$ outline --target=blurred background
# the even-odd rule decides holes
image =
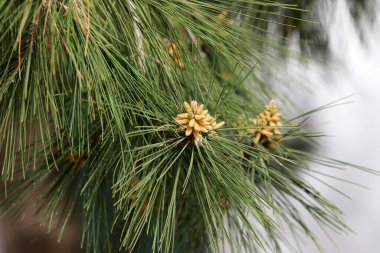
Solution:
[[[293,50],[304,51],[312,58],[308,61],[289,59],[284,60],[285,71],[299,82],[303,82],[311,92],[299,91],[293,91],[295,103],[305,111],[327,104],[337,99],[352,95],[343,101],[353,102],[318,112],[312,117],[313,127],[325,132],[328,136],[320,139],[320,146],[318,152],[323,155],[374,169],[380,171],[380,102],[380,0],[319,0],[311,2],[312,17],[320,22],[312,29],[315,36],[308,36],[312,43],[304,43],[301,32],[295,32],[290,37],[288,43]],[[353,230],[355,234],[342,235],[330,233],[328,237],[322,229],[310,219],[311,229],[315,231],[325,252],[332,253],[338,252],[347,253],[376,253],[380,252],[378,244],[380,236],[380,178],[357,170],[342,171],[332,169],[328,171],[324,170],[333,176],[361,184],[364,188],[322,176],[323,180],[347,194],[351,199],[346,198],[327,186],[317,182],[313,182],[323,194],[344,211],[347,223]],[[320,252],[313,244],[306,240],[301,244],[302,252]]]
[[[284,57],[278,58],[283,62],[281,70],[270,73],[266,79],[276,87],[286,87],[295,82],[303,84],[304,89],[293,90],[285,88],[281,92],[288,93],[294,104],[304,112],[347,96],[353,95],[343,101],[351,103],[318,112],[311,119],[312,127],[329,135],[319,140],[321,144],[317,153],[370,168],[380,171],[380,0],[298,0],[301,6],[312,11],[302,14],[302,18],[318,21],[318,23],[309,22],[269,27],[276,34],[280,34],[287,38],[284,43],[294,52],[300,52],[299,57]],[[346,221],[355,233],[341,235],[333,233],[327,235],[310,219],[311,228],[317,235],[325,252],[330,253],[340,252],[349,253],[379,253],[378,241],[380,237],[380,178],[355,170],[344,171],[330,169],[327,173],[335,177],[353,181],[365,187],[360,187],[327,177],[322,179],[347,194],[351,199],[344,197],[332,189],[316,181],[314,183],[323,195],[342,208],[346,215]],[[80,230],[77,224],[71,224],[65,233],[60,244],[56,243],[57,233],[46,234],[46,228],[40,227],[36,219],[31,216],[21,221],[3,221],[0,228],[0,253],[78,253],[80,245]],[[301,252],[320,252],[317,248],[307,239],[300,243]],[[282,0],[286,2],[296,2],[293,0]],[[282,78],[286,75],[292,78]],[[281,85],[288,81],[288,85]]]

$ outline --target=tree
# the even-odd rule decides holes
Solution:
[[[249,251],[280,250],[284,235],[278,224],[285,221],[294,234],[303,233],[317,241],[297,211],[303,207],[322,225],[340,231],[349,230],[342,219],[342,212],[301,176],[312,172],[309,163],[317,163],[330,168],[353,167],[366,169],[343,162],[318,156],[305,150],[292,147],[292,140],[314,143],[319,134],[309,133],[302,123],[309,112],[293,117],[270,99],[285,102],[290,98],[284,98],[263,81],[258,73],[275,62],[266,51],[282,48],[267,37],[268,28],[265,24],[284,13],[298,13],[302,11],[297,5],[265,0],[208,1],[194,0],[183,1],[133,0],[94,1],[90,0],[18,0],[10,1],[0,0],[0,121],[1,147],[3,151],[2,174],[4,185],[2,208],[5,214],[19,216],[33,205],[41,216],[41,223],[63,232],[68,221],[78,212],[82,223],[84,252],[189,252],[218,251],[223,239],[233,251],[240,252],[243,247]],[[290,27],[292,17],[287,17],[286,24]]]

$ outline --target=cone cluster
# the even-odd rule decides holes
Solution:
[[[277,105],[273,99],[266,107],[266,109],[262,112],[255,118],[251,119],[252,123],[259,128],[253,130],[254,136],[254,142],[259,143],[266,142],[270,138],[278,143],[281,139],[281,132],[278,128],[282,126],[281,120],[282,114],[278,110]]]
[[[141,210],[140,208],[141,213],[144,213],[148,205],[151,194],[149,191],[143,202],[142,203]],[[135,176],[132,180],[132,185],[135,186],[141,181],[139,177]],[[137,196],[135,192],[132,192],[128,197],[131,201],[135,201],[137,198]]]
[[[217,123],[214,118],[208,114],[208,110],[206,110],[203,104],[199,104],[194,100],[189,103],[184,102],[185,113],[178,114],[176,118],[176,122],[181,125],[181,129],[185,130],[185,135],[190,136],[192,135],[196,141],[199,141],[202,134],[214,134],[215,130],[223,126],[226,122],[221,122]]]
[[[167,52],[171,59],[173,63],[182,69],[185,68],[185,65],[182,59],[182,57],[178,45],[173,42],[167,39],[165,39],[164,42]]]
[[[227,23],[231,25],[235,24],[235,20],[228,17],[228,11],[224,10],[220,12],[217,16],[217,22],[220,24]]]
[[[225,38],[227,35],[228,37],[228,32],[225,30],[224,29],[229,29],[229,25],[230,26],[235,24],[235,20],[228,17],[228,12],[224,10],[218,14],[216,18],[217,24],[224,26],[226,28],[218,30],[217,34]]]

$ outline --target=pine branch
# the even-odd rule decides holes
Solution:
[[[144,44],[143,35],[139,26],[140,26],[140,21],[137,12],[136,6],[133,0],[127,0],[132,17],[134,30],[135,37],[137,46],[138,62],[144,73],[145,71],[145,61]]]
[[[211,1],[194,0],[190,1],[123,0],[109,1],[10,1],[0,0],[0,147],[4,154],[1,163],[3,181],[8,184],[0,208],[10,215],[16,203],[22,204],[14,213],[17,217],[30,205],[36,206],[42,222],[52,228],[53,221],[59,221],[57,228],[62,232],[75,211],[81,216],[83,252],[204,252],[217,252],[224,241],[233,252],[248,251],[281,251],[282,243],[286,243],[280,224],[285,222],[295,234],[306,233],[313,241],[317,240],[299,212],[300,207],[308,211],[319,224],[334,231],[350,231],[343,221],[341,211],[301,175],[318,178],[329,173],[312,170],[309,163],[317,163],[331,169],[354,168],[373,173],[373,171],[341,161],[318,156],[304,146],[294,147],[293,141],[314,145],[323,134],[309,131],[303,124],[309,114],[331,106],[331,104],[300,115],[286,115],[291,108],[278,108],[274,102],[264,105],[271,99],[290,101],[260,78],[266,69],[281,67],[268,52],[283,52],[280,34],[272,41],[267,24],[290,25],[285,15],[296,13],[293,20],[300,20],[298,13],[304,11],[294,4],[265,0]],[[33,192],[32,204],[21,196]]]

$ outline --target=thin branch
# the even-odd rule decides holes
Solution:
[[[143,71],[145,71],[145,60],[144,45],[143,36],[141,30],[139,26],[140,22],[140,20],[137,14],[137,11],[135,3],[131,0],[127,0],[127,2],[130,8],[131,15],[132,15],[134,30],[137,46],[138,53],[137,51],[138,58],[137,59],[140,66]]]

